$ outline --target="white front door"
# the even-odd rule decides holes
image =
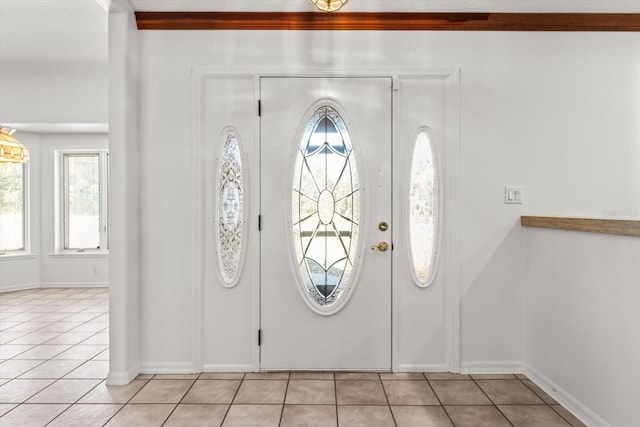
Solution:
[[[261,289],[261,329],[260,366],[262,370],[391,370],[391,327],[392,157],[392,79],[383,77],[369,78],[288,78],[262,77],[260,81],[261,116],[260,138],[261,164],[260,176],[261,186]]]

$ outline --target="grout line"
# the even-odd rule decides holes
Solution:
[[[511,426],[515,426],[514,425],[508,417],[502,412],[498,406],[490,397],[481,386],[477,383],[476,379],[475,379],[469,375],[470,378],[476,385],[485,395],[493,405],[498,411],[507,421]]]
[[[395,426],[397,427],[398,424],[395,418],[393,411],[392,411],[388,396],[386,390],[385,386],[384,388],[384,383],[381,378],[380,373],[378,373],[378,380],[380,383],[387,403],[387,407],[392,417]]]

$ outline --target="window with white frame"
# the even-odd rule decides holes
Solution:
[[[58,169],[61,173],[61,187],[59,216],[61,221],[58,247],[63,251],[95,251],[106,252],[108,248],[108,234],[107,230],[108,216],[107,188],[108,176],[108,151],[74,152],[60,151],[58,158],[60,163]]]
[[[27,231],[28,223],[27,170],[28,166],[24,163],[9,163],[2,162],[0,165],[0,255],[15,253],[26,252],[28,247]]]

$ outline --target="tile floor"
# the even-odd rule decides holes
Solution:
[[[523,375],[462,375],[443,373],[343,373],[337,372],[297,373],[166,375],[141,375],[128,386],[107,387],[104,382],[108,369],[108,293],[106,289],[40,289],[0,294],[0,426],[177,426],[338,426],[507,426],[584,426],[577,419]]]

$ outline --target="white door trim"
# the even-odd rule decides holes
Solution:
[[[446,85],[446,156],[448,160],[444,176],[444,185],[446,189],[443,200],[448,220],[444,226],[443,235],[446,241],[445,270],[447,284],[445,303],[446,316],[447,366],[415,366],[415,370],[433,369],[460,372],[461,361],[460,298],[461,292],[460,225],[460,205],[459,194],[461,150],[460,131],[460,73],[458,69],[437,69],[415,70],[381,69],[374,71],[364,71],[360,69],[334,70],[312,70],[307,68],[291,70],[266,70],[249,73],[239,68],[226,69],[209,66],[193,66],[192,71],[192,98],[194,102],[192,112],[192,146],[194,202],[193,219],[194,223],[192,272],[194,279],[192,294],[192,372],[203,372],[203,318],[206,255],[203,238],[206,219],[203,214],[206,200],[202,148],[203,137],[202,126],[202,89],[206,80],[215,79],[253,79],[256,110],[253,136],[257,142],[260,136],[260,121],[257,112],[260,77],[274,76],[285,77],[392,77],[394,81],[394,106],[398,95],[396,90],[405,78],[443,79]],[[397,354],[398,320],[397,287],[393,276],[392,291],[392,370],[399,371]],[[255,283],[252,295],[252,323],[256,332],[260,326],[260,284]],[[260,367],[259,347],[255,345],[253,352],[253,371],[258,371]],[[250,238],[247,250],[259,250],[259,238]],[[257,203],[251,203],[249,215],[259,215],[259,195]],[[395,138],[398,111],[393,109],[393,138]],[[248,265],[244,267],[259,269],[259,265]],[[414,369],[403,365],[402,370]],[[219,371],[226,369],[221,365]],[[215,365],[208,368],[217,369]]]

